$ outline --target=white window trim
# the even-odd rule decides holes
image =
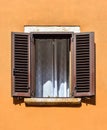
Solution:
[[[72,32],[79,33],[80,31],[80,26],[33,26],[25,25],[24,28],[24,32],[28,33],[33,32]]]

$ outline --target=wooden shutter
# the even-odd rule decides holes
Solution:
[[[73,74],[72,73],[73,77],[73,82],[72,86],[73,90],[74,93],[72,94],[76,97],[85,96],[91,96],[95,94],[95,85],[94,81],[95,83],[94,66],[94,59],[95,61],[94,56],[94,33],[90,32],[92,33],[78,33],[74,34],[74,40],[72,44],[73,44],[73,72],[72,70]]]
[[[30,96],[30,38],[29,34],[25,33],[12,33],[12,96],[31,97]]]

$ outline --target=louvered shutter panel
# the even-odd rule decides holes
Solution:
[[[25,33],[12,33],[12,96],[31,97],[30,96],[30,38],[29,34]]]
[[[73,56],[73,85],[72,83],[73,91],[75,93],[73,93],[75,97],[87,96],[91,96],[95,94],[95,86],[94,63],[94,33],[92,32],[90,33],[80,33],[74,34],[73,51],[74,51]]]

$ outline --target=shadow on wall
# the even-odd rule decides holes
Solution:
[[[93,97],[86,97],[82,98],[82,101],[81,102],[86,104],[86,105],[90,104],[91,105],[96,105],[96,96],[91,96]]]
[[[24,98],[20,97],[13,97],[13,104],[18,105],[22,105],[20,104],[24,103]]]

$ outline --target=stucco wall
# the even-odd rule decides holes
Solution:
[[[72,130],[70,129],[79,130],[107,130],[107,100],[106,102],[107,96],[107,64],[107,32],[106,34],[107,28],[107,0],[100,1],[102,0],[56,0],[52,1],[48,0],[10,0],[12,1],[5,0],[1,0],[0,3],[0,130]],[[83,102],[81,107],[42,107],[44,108],[38,107],[26,107],[24,103],[20,105],[14,105],[11,96],[11,31],[19,32],[23,31],[24,25],[80,25],[81,31],[95,31],[96,53],[96,105],[87,105]]]

